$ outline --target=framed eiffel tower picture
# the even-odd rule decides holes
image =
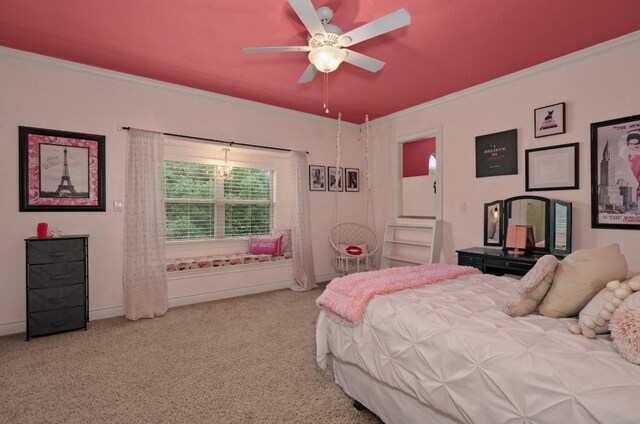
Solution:
[[[105,136],[20,126],[19,130],[20,180],[20,211],[105,211]]]

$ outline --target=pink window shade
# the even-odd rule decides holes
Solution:
[[[406,143],[403,144],[403,151],[402,155],[403,159],[402,176],[405,177],[409,177],[429,175],[429,158],[435,151],[435,137],[425,139]]]

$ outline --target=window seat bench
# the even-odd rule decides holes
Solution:
[[[237,265],[247,265],[264,263],[285,260],[290,260],[292,257],[292,251],[279,254],[266,254],[254,255],[246,253],[241,253],[225,255],[202,256],[171,259],[167,259],[167,272],[171,273],[190,270],[206,269],[224,267],[229,267]]]

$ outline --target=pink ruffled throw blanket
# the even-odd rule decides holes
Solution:
[[[446,264],[428,264],[419,266],[392,268],[376,271],[357,273],[334,279],[326,288],[322,295],[316,300],[316,304],[327,312],[329,316],[343,323],[354,323],[361,318],[368,302],[373,296],[389,294],[398,291],[413,288],[417,288],[455,278],[460,276],[481,273],[477,268]]]

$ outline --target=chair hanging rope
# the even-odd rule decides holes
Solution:
[[[366,166],[367,202],[367,206],[365,209],[365,219],[364,223],[368,225],[369,219],[369,209],[371,212],[372,224],[374,231],[376,227],[375,216],[375,211],[373,207],[372,189],[371,180],[370,152],[369,125],[369,116],[367,113],[365,116],[365,150]]]
[[[334,223],[337,228],[338,222],[338,184],[342,185],[342,181],[337,179],[339,177],[338,173],[340,169],[341,155],[341,111],[338,114],[337,126],[336,143],[336,173],[335,177],[336,183],[334,195]],[[340,240],[338,234],[336,234],[336,240]]]

